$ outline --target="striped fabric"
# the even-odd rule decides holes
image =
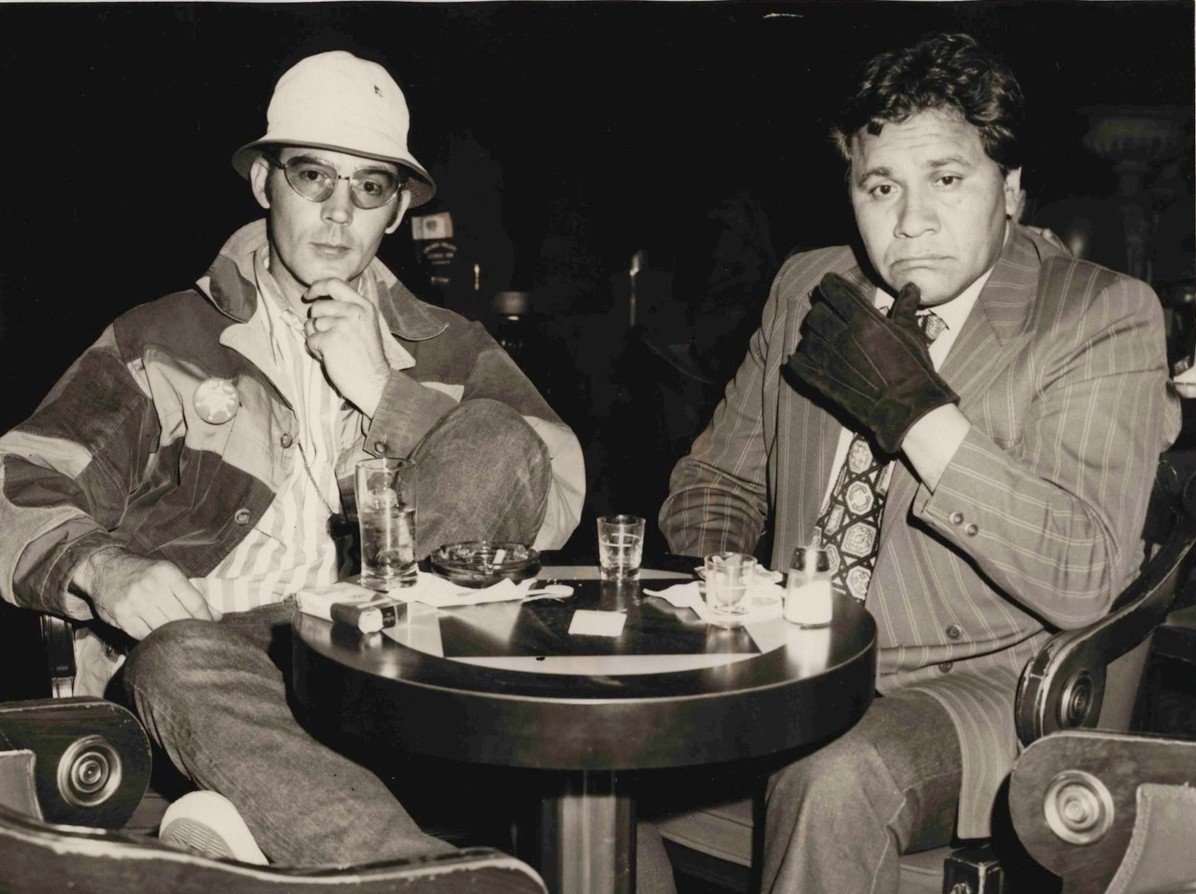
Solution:
[[[336,549],[328,528],[329,517],[341,508],[335,471],[342,400],[324,376],[321,364],[307,352],[302,319],[291,309],[268,268],[268,248],[255,252],[253,267],[261,300],[249,325],[256,326],[273,356],[274,368],[267,371],[296,410],[297,430],[289,451],[289,467],[272,503],[247,535],[208,576],[190,580],[204,594],[209,604],[222,612],[238,612],[277,601],[298,590],[331,584],[337,580]],[[350,419],[360,425],[361,414],[349,408]]]
[[[881,544],[867,602],[878,626],[880,692],[913,686],[937,698],[950,712],[961,742],[964,777],[957,831],[962,838],[988,835],[990,807],[1016,753],[1012,705],[1019,672],[1052,627],[1075,627],[1101,616],[1140,560],[1140,532],[1158,456],[1179,430],[1178,402],[1168,394],[1162,318],[1158,300],[1144,284],[1066,255],[1030,231],[1016,226],[940,372],[961,399],[960,409],[973,425],[932,494],[903,462],[894,469],[881,529]],[[806,252],[789,260],[779,273],[749,352],[709,425],[674,470],[660,523],[673,551],[691,554],[754,549],[768,522],[772,527],[774,566],[809,540],[829,478],[842,426],[815,399],[781,380],[780,367],[795,348],[812,291],[826,272],[839,272],[863,288],[870,288],[849,247]]]

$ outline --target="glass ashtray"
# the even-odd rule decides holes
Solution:
[[[458,585],[474,588],[487,587],[506,579],[518,582],[534,577],[539,571],[541,566],[538,551],[525,545],[511,542],[469,541],[445,545],[436,550],[430,557],[432,569]]]

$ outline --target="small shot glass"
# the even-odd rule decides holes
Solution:
[[[704,561],[706,601],[711,610],[724,614],[741,614],[746,611],[745,596],[754,576],[757,563],[753,557],[741,553],[726,552],[707,555]]]
[[[600,571],[603,577],[621,578],[633,576],[640,570],[645,529],[645,519],[631,515],[621,514],[601,517],[597,520],[598,549]]]

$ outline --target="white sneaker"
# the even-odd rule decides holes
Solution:
[[[187,794],[169,806],[162,818],[159,835],[161,841],[177,848],[211,857],[262,865],[268,862],[236,808],[227,798],[213,791],[196,791]]]

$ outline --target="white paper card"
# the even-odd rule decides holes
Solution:
[[[626,614],[619,612],[614,612],[590,610],[576,610],[573,615],[568,633],[572,635],[583,635],[616,637],[621,635],[626,621]]]

